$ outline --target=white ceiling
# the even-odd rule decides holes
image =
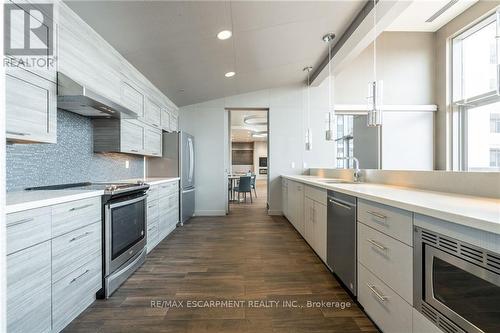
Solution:
[[[433,21],[431,22],[425,22],[434,14],[451,1],[449,0],[418,0],[412,2],[398,18],[392,22],[387,31],[411,31],[434,32],[450,21],[478,1],[479,0],[461,0],[455,3]]]
[[[301,82],[305,79],[303,67],[317,64],[328,51],[321,37],[330,30],[340,36],[363,6],[365,1],[333,1],[159,1],[65,1],[68,5],[179,106],[187,105],[226,96]],[[233,38],[223,41],[217,40],[216,34],[223,29],[233,30]],[[236,76],[229,78],[223,77],[227,71],[236,71]]]
[[[231,119],[231,141],[236,142],[246,142],[263,141],[267,141],[267,137],[261,138],[260,137],[256,138],[252,137],[252,133],[257,132],[267,131],[267,125],[248,125],[244,123],[244,118],[248,116],[255,115],[261,116],[267,118],[267,111],[259,110],[246,110],[244,111],[231,111],[230,115]]]

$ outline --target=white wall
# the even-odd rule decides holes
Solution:
[[[383,80],[384,87],[383,94],[383,104],[434,104],[434,40],[433,33],[425,32],[384,32],[377,38],[377,80]],[[366,104],[367,88],[368,82],[373,81],[373,48],[371,44],[335,77],[335,104]]]
[[[196,215],[203,215],[224,214],[227,195],[224,178],[224,144],[225,140],[224,127],[224,108],[269,108],[269,166],[268,170],[270,182],[269,186],[270,190],[269,196],[270,214],[281,214],[281,174],[301,174],[308,167],[334,167],[335,148],[333,143],[324,141],[324,121],[328,103],[328,87],[326,82],[319,86],[311,88],[311,127],[313,131],[313,150],[306,152],[304,142],[306,123],[306,92],[304,87],[299,85],[280,88],[263,90],[245,94],[232,96],[180,108],[180,127],[194,135],[196,144],[196,167],[195,172],[197,188],[196,195]]]

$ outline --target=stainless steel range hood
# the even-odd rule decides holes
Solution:
[[[132,119],[137,118],[137,114],[131,110],[125,107],[76,82],[64,74],[59,72],[58,71],[57,78],[58,83],[57,92],[58,96],[57,101],[57,107],[74,113],[93,118],[123,118]]]

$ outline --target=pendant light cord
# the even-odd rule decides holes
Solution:
[[[373,11],[374,9],[373,18],[373,29],[374,33],[373,50],[373,60],[374,64],[373,69],[374,82],[376,82],[377,78],[377,30],[376,26],[377,10],[376,8],[377,0],[373,0]]]

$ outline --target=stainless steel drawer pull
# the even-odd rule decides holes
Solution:
[[[350,210],[351,208],[352,207],[348,205],[337,201],[332,199],[329,199],[329,202],[336,205]]]
[[[11,223],[8,224],[7,227],[15,226],[18,225],[33,221],[35,219],[33,218],[24,218],[26,219],[22,219],[18,221]]]
[[[388,297],[382,294],[378,291],[374,285],[367,284],[367,286],[377,298],[381,301],[386,302],[384,301],[388,300]]]
[[[84,234],[71,238],[69,242],[72,242],[85,237],[93,233],[91,232],[85,232]]]
[[[368,211],[366,212],[378,218],[386,220],[387,218],[388,217],[384,215],[373,211]]]
[[[129,150],[132,152],[138,152],[138,150],[134,149]]]
[[[388,248],[379,243],[371,239],[366,239],[366,241],[370,243],[374,246],[384,251],[388,250],[386,249]]]
[[[87,270],[78,276],[74,278],[70,281],[70,285],[71,284],[75,282],[79,279],[91,271],[88,268]]]
[[[32,134],[28,133],[18,132],[10,131],[6,131],[7,133],[8,134],[22,136],[28,136]]]
[[[87,205],[83,205],[78,207],[74,207],[69,210],[70,211],[74,211],[82,209],[93,206],[93,204],[85,204]]]

